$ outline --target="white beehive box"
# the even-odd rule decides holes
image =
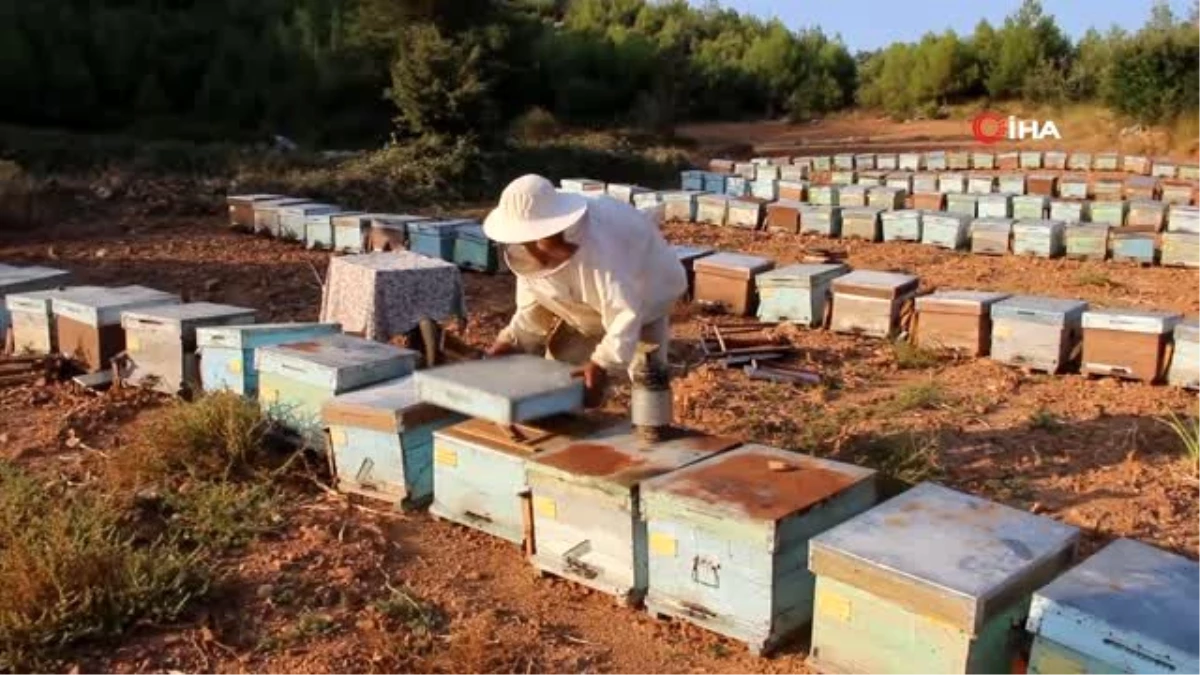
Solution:
[[[196,330],[202,326],[219,326],[254,323],[256,310],[246,308],[203,302],[167,305],[126,311],[121,315],[121,323],[126,335],[126,359],[121,369],[121,377],[133,384],[150,387],[162,393],[171,394],[198,392],[201,388],[198,360]]]

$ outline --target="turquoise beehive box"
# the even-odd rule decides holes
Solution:
[[[882,237],[884,241],[920,241],[923,212],[915,209],[904,209],[906,210],[884,211],[881,216]]]
[[[499,254],[498,247],[484,234],[482,226],[472,223],[460,227],[455,230],[455,236],[453,252],[453,261],[462,268],[487,273],[495,273],[499,268]]]
[[[1008,218],[1012,217],[1012,201],[1013,195],[1004,192],[994,194],[977,196],[977,213],[979,218]]]
[[[856,184],[858,181],[858,173],[852,170],[835,170],[830,173],[830,183],[835,186],[844,186]]]
[[[930,483],[924,483],[811,539],[809,546],[809,570],[816,576],[811,659],[822,671],[848,673],[1008,673],[1017,661],[1031,595],[1072,563],[1079,535],[1077,528]]]
[[[938,174],[934,173],[916,173],[912,178],[912,189],[913,193],[932,193],[939,192],[938,187]]]
[[[230,326],[203,326],[196,329],[197,348],[200,358],[201,383],[205,392],[228,391],[251,398],[258,397],[258,374],[255,357],[257,348],[291,342],[305,342],[314,338],[339,333],[342,327],[335,323],[271,323]]]
[[[1156,236],[1152,233],[1122,231],[1122,228],[1114,228],[1110,233],[1109,241],[1111,257],[1113,261],[1130,262],[1145,266],[1153,265],[1157,259]]]
[[[898,159],[898,155],[895,153],[879,153],[876,157],[876,168],[880,170],[895,170],[899,168]]]
[[[761,445],[745,445],[642,483],[641,502],[647,533],[649,588],[645,602],[650,613],[679,618],[746,643],[755,654],[767,652],[811,624],[814,578],[807,568],[809,539],[871,508],[877,499],[875,471]]]
[[[500,424],[513,424],[581,409],[583,402],[583,386],[580,380],[571,376],[571,366],[555,360],[520,354],[481,361],[470,361],[436,367],[420,371],[415,378],[419,400],[471,417],[485,419]]]
[[[681,172],[681,189],[687,191],[702,191],[705,189],[704,182],[706,172],[698,170],[689,170]]]
[[[196,331],[203,326],[219,326],[254,323],[256,310],[246,308],[203,302],[165,305],[131,310],[122,313],[121,324],[126,336],[125,347],[126,358],[121,368],[121,378],[134,384],[148,387],[170,395],[199,392],[201,388]]]
[[[755,279],[759,300],[757,313],[759,320],[775,322],[785,321],[811,327],[818,327],[824,323],[825,309],[829,301],[831,281],[849,272],[849,268],[842,264],[794,264],[758,274]]]
[[[961,193],[966,192],[967,183],[967,179],[964,174],[957,172],[946,172],[938,175],[938,191],[944,193]]]
[[[334,205],[314,202],[297,204],[284,206],[278,209],[278,230],[272,233],[278,237],[287,241],[305,242],[308,217],[321,214],[330,215],[342,211],[340,207]]]
[[[1200,673],[1200,614],[1198,602],[1200,570],[1195,562],[1129,539],[1118,539],[1034,594],[1027,625],[1034,637],[1028,673]]]
[[[925,212],[922,221],[921,242],[949,250],[958,250],[966,248],[969,239],[970,223],[973,216],[959,213],[947,213]]]
[[[944,171],[948,169],[948,163],[946,151],[930,151],[925,153],[925,160],[926,168],[930,171]]]
[[[834,155],[832,168],[835,170],[852,170],[856,168],[854,155],[849,153],[843,153]]]
[[[1073,171],[1077,170],[1088,171],[1092,169],[1092,154],[1087,152],[1071,152],[1068,157],[1067,164],[1067,168]]]
[[[349,217],[361,215],[361,212],[351,211],[337,211],[333,212],[309,214],[306,218],[304,240],[307,249],[329,250],[334,248],[334,219],[340,217]]]
[[[703,191],[708,193],[719,194],[724,194],[726,189],[726,182],[729,177],[725,174],[712,172],[706,172],[703,183]]]
[[[340,394],[410,374],[416,368],[417,352],[353,336],[337,334],[259,348],[255,356],[259,379],[259,403],[263,410],[273,419],[295,432],[312,449],[321,449],[325,447],[321,410],[325,403]]]
[[[1082,316],[1089,304],[1079,300],[1031,296],[1014,296],[991,305],[992,331],[990,358],[1001,363],[1056,374],[1076,365],[1079,359],[1078,349],[1082,336]]]
[[[458,229],[464,227],[478,225],[477,222],[467,219],[451,219],[414,222],[408,226],[409,246],[410,251],[429,257],[451,262],[455,261],[454,255]]]
[[[739,445],[738,441],[676,428],[670,438],[651,443],[642,441],[629,424],[623,423],[580,438],[559,448],[538,453],[526,465],[528,482],[532,497],[534,548],[532,563],[539,569],[616,597],[622,603],[636,607],[644,597],[648,584],[648,560],[646,524],[641,515],[640,490],[642,483]]]
[[[463,417],[440,408],[419,402],[413,377],[401,378],[334,397],[322,407],[323,423],[329,431],[328,441],[336,488],[342,491],[358,494],[396,505],[419,506],[430,502],[433,494],[433,432],[461,421]]]
[[[1091,205],[1091,221],[1093,222],[1106,224],[1115,227],[1122,227],[1125,223],[1125,218],[1128,212],[1128,202],[1118,200],[1116,201],[1094,201]]]
[[[751,190],[751,179],[738,175],[727,177],[725,184],[725,190],[724,194],[731,197],[741,197],[750,196]]]
[[[1089,197],[1089,184],[1087,175],[1064,175],[1059,179],[1058,192],[1060,197],[1065,198],[1084,200]]]

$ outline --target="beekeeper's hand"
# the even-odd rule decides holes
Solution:
[[[520,352],[517,345],[506,340],[498,340],[486,351],[486,356],[490,358],[514,354]]]
[[[573,372],[573,377],[579,377],[584,380],[585,394],[584,401],[585,407],[592,408],[598,407],[603,403],[604,395],[608,380],[607,370],[594,362],[588,361],[584,367]]]

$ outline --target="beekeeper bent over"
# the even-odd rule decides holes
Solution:
[[[589,407],[601,404],[610,372],[626,369],[634,385],[631,406],[634,425],[647,432],[671,425],[668,361],[671,309],[687,288],[686,274],[674,251],[646,215],[626,204],[604,197],[592,199],[576,194],[558,192],[548,180],[536,175],[527,175],[510,182],[482,226],[488,238],[505,245],[504,258],[516,277],[516,312],[488,353],[493,355],[544,350],[547,357],[583,367],[577,373],[583,377]]]

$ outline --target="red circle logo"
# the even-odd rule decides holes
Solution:
[[[986,144],[991,144],[1004,139],[1007,135],[1007,119],[996,112],[985,111],[976,116],[972,122],[972,133],[979,142]]]

